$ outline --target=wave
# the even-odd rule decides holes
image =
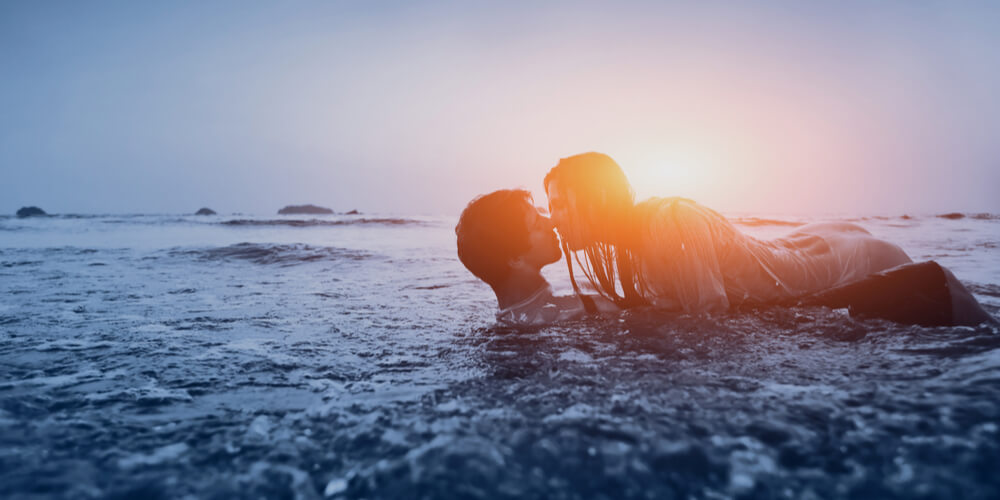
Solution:
[[[911,221],[923,218],[919,216],[913,216],[906,214],[898,216],[863,216],[838,219],[847,222],[854,222],[879,221]],[[897,226],[901,228],[906,226]]]
[[[140,216],[125,216],[127,217],[103,218],[97,222],[104,224],[153,225],[178,224],[189,223],[193,221],[182,217],[172,216],[167,217],[159,216],[144,217]],[[87,219],[87,217],[78,217],[81,219]]]
[[[934,217],[944,219],[957,220],[967,218],[977,220],[1000,220],[1000,214],[984,213],[968,213],[970,214],[955,212],[950,213],[939,214]]]
[[[915,221],[927,218],[931,219],[935,218],[939,219],[956,220],[966,219],[987,221],[1000,220],[1000,214],[986,213],[967,213],[953,212],[927,216],[914,216],[906,214],[898,216],[864,216],[839,219],[848,222],[861,222],[880,221],[884,222],[899,221]],[[744,226],[754,227],[763,226],[782,226],[795,227],[807,224],[805,222],[790,220],[775,219],[752,217],[738,217],[729,219],[732,223]]]
[[[269,219],[265,220],[243,219],[237,219],[219,222],[220,225],[233,226],[277,226],[300,227],[334,226],[355,225],[420,225],[425,224],[425,222],[413,219],[393,218],[360,218],[362,219],[339,220],[333,220],[311,219],[307,220],[299,219]]]
[[[997,284],[981,283],[964,282],[964,284],[968,290],[975,294],[987,296],[995,298],[1000,298],[1000,285]]]
[[[765,226],[783,226],[796,227],[806,224],[802,222],[752,217],[742,217],[740,218],[729,219],[735,224],[752,227]]]
[[[291,265],[319,261],[363,260],[372,255],[366,252],[335,247],[325,247],[302,244],[262,244],[245,242],[224,247],[188,250],[175,249],[168,252],[172,256],[192,257],[203,261],[228,260],[244,260],[263,265],[278,264]]]
[[[25,218],[14,215],[0,215],[0,220],[4,219],[33,220],[62,219],[127,219],[142,218],[165,217],[179,217],[183,215],[179,214],[135,213],[113,214],[103,214],[99,213],[93,214],[67,213],[48,213],[44,215],[33,216]]]

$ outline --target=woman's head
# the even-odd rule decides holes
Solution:
[[[590,152],[565,158],[549,171],[544,180],[544,184],[549,200],[551,217],[561,236],[572,250],[578,250],[597,242],[616,243],[619,238],[618,229],[627,225],[628,215],[634,204],[634,196],[630,185],[623,171],[615,161],[605,154]]]
[[[630,185],[623,172],[616,162],[606,155],[590,152],[562,159],[545,177],[544,184],[549,198],[551,218],[563,239],[568,270],[575,290],[579,293],[573,273],[572,261],[575,257],[587,278],[601,294],[622,307],[629,307],[646,303],[636,289],[637,281],[633,252],[630,245],[634,196]],[[581,250],[585,257],[582,263],[575,250]]]

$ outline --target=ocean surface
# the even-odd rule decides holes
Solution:
[[[635,311],[611,318],[526,330],[497,327],[493,294],[462,267],[454,253],[454,218],[394,216],[113,216],[0,217],[0,497],[7,498],[790,498],[1000,498],[1000,332],[994,327],[925,328],[850,318],[845,311],[820,308],[769,309],[707,317]],[[982,214],[900,217],[753,217],[732,215],[739,228],[761,238],[777,237],[803,222],[849,219],[902,246],[916,261],[934,259],[952,270],[994,316],[1000,312],[1000,216]],[[563,263],[545,270],[557,290],[570,293]]]

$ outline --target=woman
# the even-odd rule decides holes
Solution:
[[[585,259],[576,259],[597,291],[622,307],[644,304],[687,312],[719,312],[741,304],[776,303],[861,280],[872,273],[912,262],[900,247],[878,239],[859,226],[846,223],[822,223],[806,225],[778,240],[762,241],[743,234],[721,215],[686,198],[654,198],[635,204],[632,190],[621,168],[607,154],[587,153],[563,159],[544,177],[552,219],[561,236],[572,280],[571,252],[582,251]]]

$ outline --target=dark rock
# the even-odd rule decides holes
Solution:
[[[347,211],[345,215],[359,215],[360,213],[359,211],[355,209],[348,212]]]
[[[965,217],[965,215],[961,213],[948,213],[946,214],[940,214],[936,216],[939,218],[950,219],[954,220],[955,219],[961,219]]]
[[[986,213],[978,213],[976,214],[971,214],[969,217],[973,219],[980,220],[1000,220],[1000,215],[996,214]]]
[[[216,215],[215,211],[209,208],[201,208],[194,214],[197,215]]]
[[[43,216],[48,215],[45,211],[38,207],[34,206],[28,207],[23,207],[19,209],[16,213],[17,217]]]
[[[297,205],[287,206],[279,210],[278,214],[282,215],[299,214],[334,214],[333,210],[323,207],[308,204],[306,205]]]

